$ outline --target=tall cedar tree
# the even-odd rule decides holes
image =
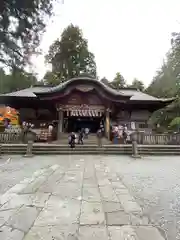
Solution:
[[[94,55],[88,49],[88,42],[83,36],[82,32],[79,27],[71,24],[64,30],[61,36],[61,39],[57,39],[50,47],[48,55],[46,57],[47,62],[52,64],[52,71],[57,77],[61,81],[65,81],[71,78],[86,74],[96,78],[96,65]]]

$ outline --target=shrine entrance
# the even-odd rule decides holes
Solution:
[[[81,105],[75,106],[68,106],[64,112],[64,131],[67,132],[77,132],[83,128],[89,128],[90,132],[92,133],[96,133],[99,128],[101,123],[104,122],[104,106],[93,106]]]
[[[100,126],[101,122],[101,118],[99,117],[100,118],[86,117],[69,117],[67,121],[67,127],[66,131],[69,132],[77,132],[82,129],[89,128],[91,134],[92,133],[96,133]]]

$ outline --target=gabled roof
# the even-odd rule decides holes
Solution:
[[[21,97],[28,97],[26,98],[30,97],[35,98],[37,97],[35,93],[36,92],[40,92],[45,91],[50,87],[42,86],[35,86],[33,87],[32,87],[25,89],[17,91],[14,92],[1,95],[2,96]]]
[[[39,92],[35,92],[39,95],[42,95],[54,93],[61,91],[63,91],[66,87],[71,85],[74,84],[85,84],[83,83],[90,84],[94,84],[105,90],[107,92],[115,96],[122,96],[129,97],[132,95],[124,94],[123,92],[113,89],[101,82],[96,79],[95,79],[88,77],[76,77],[78,78],[73,78],[69,80],[58,85],[58,86],[47,88],[46,91]]]
[[[110,88],[110,87],[95,79],[94,79],[87,77],[77,77],[79,78],[74,78],[62,83],[55,87],[49,86],[36,86],[21,90],[14,92],[1,95],[0,96],[3,97],[14,97],[33,98],[37,98],[37,96],[43,96],[41,95],[56,93],[64,90],[69,85],[78,83],[83,84],[84,81],[89,84],[93,83],[105,90],[107,92],[115,96],[120,97],[120,96],[129,98],[130,101],[139,101],[166,102],[170,102],[174,100],[172,99],[165,99],[157,98],[142,92],[136,89],[130,88],[123,88],[118,90]]]
[[[139,101],[161,101],[161,99],[157,98],[147,94],[135,89],[127,89],[125,88],[120,91],[123,92],[126,96],[126,94],[131,96],[130,99],[130,100]]]

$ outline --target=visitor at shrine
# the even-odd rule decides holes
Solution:
[[[50,124],[48,127],[48,142],[51,142],[52,140],[53,129],[53,127],[54,129],[53,124]]]
[[[114,144],[118,144],[119,138],[119,131],[117,126],[114,126],[113,131],[113,142]]]
[[[70,141],[69,142],[70,146],[72,149],[75,148],[75,143],[76,137],[74,132],[72,132],[70,136]]]
[[[127,139],[128,135],[127,130],[127,126],[125,125],[124,124],[123,132],[122,136],[123,134],[123,139],[125,145],[127,143]]]
[[[98,146],[101,147],[102,147],[102,140],[103,134],[101,129],[98,129],[97,134],[97,138]]]
[[[85,138],[88,138],[89,132],[90,131],[88,127],[86,127],[85,130]]]
[[[78,144],[82,144],[83,146],[83,139],[84,133],[82,128],[81,130],[79,130],[78,140]]]

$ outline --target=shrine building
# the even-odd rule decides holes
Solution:
[[[95,133],[99,127],[101,122],[103,123],[107,137],[109,136],[110,128],[111,124],[126,124],[129,128],[148,129],[148,120],[152,112],[163,107],[171,102],[173,100],[163,99],[159,99],[132,88],[125,88],[117,90],[110,88],[98,80],[87,77],[78,77],[69,80],[55,87],[45,86],[35,86],[11,93],[0,95],[0,103],[17,109],[19,112],[21,121],[32,122],[37,130],[42,124],[47,125],[53,122],[57,129],[57,138],[60,138],[61,132],[66,132],[77,131],[82,128],[88,127],[90,131]]]

